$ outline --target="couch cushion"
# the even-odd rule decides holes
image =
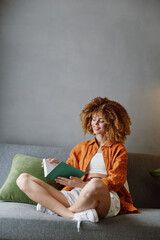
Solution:
[[[43,181],[48,183],[58,189],[61,189],[61,186],[53,181],[49,179],[44,177],[43,170],[42,166],[41,168],[42,159],[29,156],[21,154],[18,154],[14,155],[10,172],[4,184],[0,190],[0,200],[18,202],[28,203],[32,204],[36,204],[35,202],[28,198],[28,196],[22,192],[19,188],[16,183],[16,180],[21,173],[28,173],[42,180]]]
[[[12,239],[21,240],[25,239],[36,240],[58,240],[62,239],[75,240],[81,240],[85,238],[87,240],[107,239],[108,240],[118,239],[129,240],[127,239],[133,240],[138,239],[143,240],[150,239],[158,240],[160,235],[160,209],[140,209],[140,214],[133,214],[121,215],[111,218],[101,220],[97,223],[85,222],[81,223],[80,233],[77,232],[77,225],[76,221],[71,220],[67,219],[57,216],[45,214],[36,211],[36,209],[34,205],[15,203],[0,202],[0,239]]]

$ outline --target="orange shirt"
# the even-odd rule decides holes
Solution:
[[[134,212],[138,212],[138,211],[133,205],[132,199],[130,193],[125,189],[124,184],[127,178],[127,163],[128,157],[127,152],[124,145],[121,143],[111,144],[107,145],[107,143],[101,147],[101,149],[104,161],[106,168],[108,174],[106,178],[102,178],[102,180],[107,187],[108,187],[109,191],[115,191],[119,195],[121,204],[121,209],[120,213]],[[94,139],[89,141],[85,141],[76,145],[71,151],[69,159],[67,160],[67,164],[71,165],[85,172],[87,172],[87,168],[89,164],[90,161],[96,153],[98,149],[99,148],[95,139],[94,137]],[[70,191],[72,188],[66,186],[62,190]],[[84,179],[84,177],[81,178]]]

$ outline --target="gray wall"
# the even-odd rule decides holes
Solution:
[[[118,101],[125,106],[132,119],[132,133],[126,141],[127,150],[131,152],[160,153],[160,26],[160,0],[154,0],[36,0],[0,0],[0,131],[0,143],[14,143],[55,146],[72,148],[77,143],[84,140],[79,119],[79,113],[86,103],[96,96],[106,96],[113,100]],[[91,138],[88,134],[87,139]]]

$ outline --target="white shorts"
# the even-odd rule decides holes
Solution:
[[[116,216],[120,211],[120,201],[119,197],[117,193],[113,191],[110,191],[111,205],[107,215],[106,218]],[[77,187],[75,188],[70,191],[61,191],[61,193],[63,193],[66,198],[67,198],[68,202],[70,205],[71,206],[77,201],[80,193],[82,189],[83,188],[79,188]]]

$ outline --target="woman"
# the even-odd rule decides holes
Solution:
[[[120,213],[137,212],[137,210],[133,205],[131,196],[124,186],[127,176],[127,152],[123,144],[126,138],[126,136],[130,134],[130,126],[131,122],[128,114],[124,107],[118,103],[105,98],[97,97],[87,104],[81,112],[80,117],[85,137],[87,132],[95,135],[94,139],[90,141],[85,141],[75,146],[71,152],[67,163],[87,173],[84,177],[80,178],[72,177],[68,178],[58,177],[55,182],[62,184],[65,187],[60,191],[38,179],[28,174],[24,173],[19,176],[17,180],[17,184],[21,190],[33,200],[38,203],[37,208],[38,211],[46,212],[51,214],[55,213],[63,217],[76,220],[80,223],[82,220],[85,221],[97,222],[99,219],[107,217],[115,216]],[[49,159],[50,162],[60,162],[56,159]]]

